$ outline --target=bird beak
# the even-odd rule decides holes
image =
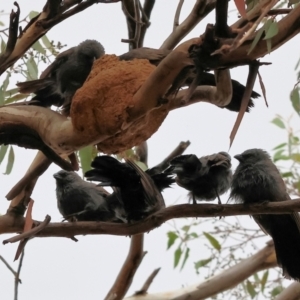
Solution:
[[[60,178],[59,174],[55,173],[54,175],[53,173],[53,177],[56,179],[60,179]]]
[[[239,155],[235,155],[234,158],[238,160],[240,162],[244,161],[243,160],[243,158],[241,154],[237,154]]]

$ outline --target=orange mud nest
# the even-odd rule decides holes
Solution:
[[[105,136],[109,137],[97,145],[99,151],[109,154],[117,153],[133,147],[148,139],[152,134],[156,132],[168,114],[168,110],[162,106],[156,109],[150,111],[145,115],[133,122],[130,126],[123,130],[121,125],[126,124],[128,116],[127,108],[135,105],[133,98],[135,94],[155,68],[148,60],[141,59],[137,59],[130,61],[120,61],[116,55],[105,55],[95,62],[92,70],[85,84],[76,93],[72,101],[71,111],[70,115],[72,119],[73,125],[81,134],[89,136]]]

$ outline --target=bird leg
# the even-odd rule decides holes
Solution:
[[[218,204],[221,205],[222,205],[222,203],[220,199],[220,197],[216,189],[215,190],[218,200]]]
[[[195,195],[193,191],[192,193],[192,197],[193,203],[191,204],[196,205],[197,203],[195,197]]]

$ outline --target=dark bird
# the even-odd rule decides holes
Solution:
[[[91,70],[94,61],[104,55],[104,48],[100,43],[94,40],[87,40],[74,47],[73,47],[59,54],[52,64],[51,64],[44,70],[39,79],[30,81],[17,83],[20,93],[33,93],[36,95],[30,100],[24,104],[48,107],[52,105],[59,107],[62,107],[62,113],[65,115],[69,115],[71,102],[75,93],[83,84],[87,78]]]
[[[72,172],[61,170],[53,175],[56,180],[56,192],[58,208],[63,217],[67,220],[71,220],[75,219],[79,221],[110,221],[117,222],[126,220],[122,212],[123,210],[122,204],[120,204],[117,198],[111,195],[104,190],[94,184],[87,182],[80,178],[80,176],[74,172]]]
[[[264,150],[258,149],[250,149],[234,157],[240,162],[233,176],[230,198],[234,200],[238,203],[249,204],[271,202],[276,202],[290,200],[285,184],[278,170],[271,160],[270,156]],[[264,232],[273,238],[278,264],[283,268],[283,275],[287,278],[292,278],[296,280],[300,280],[300,221],[299,214],[295,212],[291,214],[270,214],[254,215],[253,218]]]
[[[196,204],[196,200],[210,201],[218,198],[218,202],[222,203],[219,196],[225,193],[230,187],[232,178],[231,163],[231,158],[227,152],[219,152],[219,153],[201,157],[199,158],[195,155],[182,155],[174,158],[170,163],[171,166],[164,172],[169,173],[173,173],[177,175],[175,179],[178,185],[190,191],[190,195],[193,200],[193,204]]]
[[[138,167],[133,161],[127,159],[124,164],[109,156],[103,155],[95,158],[91,165],[94,169],[86,172],[85,175],[88,180],[96,181],[100,181],[102,186],[110,186],[114,187],[114,193],[123,204],[129,222],[140,220],[153,213],[165,207],[164,199],[161,194],[162,190],[169,187],[175,181],[170,175],[162,173],[155,173],[151,174],[151,169],[145,172]]]

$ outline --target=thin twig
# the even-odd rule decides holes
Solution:
[[[184,1],[185,0],[179,0],[179,1],[175,14],[173,26],[173,32],[179,25],[179,20],[181,11]]]
[[[51,221],[51,217],[48,215],[44,218],[46,219],[37,226],[30,230],[18,235],[8,239],[2,241],[4,245],[8,243],[14,243],[24,239],[28,239],[33,237],[38,233],[44,229],[50,222]]]
[[[12,273],[15,277],[16,279],[17,275],[17,272],[13,270],[13,269],[5,259],[0,255],[0,259]],[[20,278],[18,277],[19,284],[20,283],[22,283]]]
[[[158,268],[154,270],[147,279],[143,286],[140,290],[135,293],[135,295],[141,295],[146,294],[148,290],[154,279],[160,270],[162,268]]]
[[[25,253],[24,249],[23,249],[21,257],[19,263],[17,272],[15,278],[14,295],[14,300],[17,300],[18,298],[18,288],[20,283],[21,283],[20,279],[19,279],[22,266]]]

